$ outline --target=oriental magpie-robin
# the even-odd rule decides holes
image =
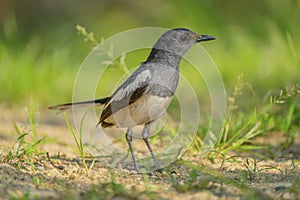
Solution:
[[[153,47],[150,54],[145,62],[143,62],[135,72],[109,97],[89,101],[64,104],[48,107],[51,109],[56,109],[61,111],[92,104],[96,106],[100,105],[104,105],[98,124],[104,128],[116,126],[122,128],[127,128],[126,139],[130,149],[134,166],[136,171],[140,172],[132,146],[132,137],[133,133],[132,128],[138,125],[145,125],[142,133],[142,137],[148,148],[154,161],[156,168],[160,167],[157,160],[148,141],[150,127],[152,122],[161,116],[165,111],[169,105],[173,97],[178,84],[179,76],[179,69],[181,60],[184,55],[192,46],[198,42],[206,41],[215,39],[215,37],[206,35],[200,35],[185,28],[177,28],[168,31],[161,36]]]

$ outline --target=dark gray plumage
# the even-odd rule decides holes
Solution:
[[[148,141],[150,126],[152,122],[163,114],[169,105],[178,85],[180,61],[185,53],[195,44],[202,41],[214,40],[215,38],[211,36],[197,34],[185,28],[178,28],[165,32],[159,39],[154,46],[148,58],[110,97],[84,102],[64,104],[50,107],[50,109],[66,110],[75,106],[77,107],[92,104],[105,104],[98,124],[104,128],[113,126],[122,127],[127,127],[126,138],[130,149],[134,164],[135,170],[139,173],[139,168],[132,147],[132,129],[134,126],[144,124],[144,128],[142,132],[142,136],[148,148],[155,163],[155,168],[160,167]]]

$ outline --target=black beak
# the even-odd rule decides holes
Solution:
[[[198,39],[195,41],[199,42],[213,40],[217,39],[213,36],[205,35],[200,35]]]

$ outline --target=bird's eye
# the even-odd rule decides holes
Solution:
[[[181,38],[181,41],[184,41],[188,38],[185,36],[181,36],[180,40]]]

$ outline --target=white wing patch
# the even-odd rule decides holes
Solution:
[[[143,83],[147,81],[151,78],[151,75],[150,70],[146,70],[142,72],[135,77],[134,81],[133,81],[126,86],[127,87],[122,88],[115,94],[107,105],[111,103],[113,101],[119,101],[126,97],[129,93],[137,89],[137,88],[141,86],[141,83]]]

